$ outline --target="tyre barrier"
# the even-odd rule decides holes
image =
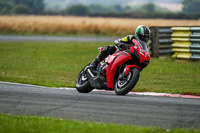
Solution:
[[[150,45],[151,55],[153,57],[157,57],[169,55],[172,55],[172,57],[186,59],[200,59],[200,27],[150,27],[151,31],[152,31],[151,36],[151,41]]]
[[[200,59],[200,27],[173,27],[170,29],[174,32],[171,34],[171,38],[173,42],[172,46],[172,50],[174,54],[172,56],[176,58],[196,59]]]

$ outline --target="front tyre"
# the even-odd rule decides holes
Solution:
[[[137,83],[140,75],[140,70],[137,68],[132,68],[127,75],[128,76],[125,76],[124,78],[123,73],[120,73],[115,81],[114,88],[116,94],[119,95],[125,95],[131,91]]]
[[[89,81],[88,76],[87,78],[87,73],[84,72],[85,68],[85,67],[89,66],[87,64],[80,72],[78,76],[77,77],[76,82],[75,80],[76,89],[78,92],[83,93],[88,93],[92,91],[93,89],[90,84]]]

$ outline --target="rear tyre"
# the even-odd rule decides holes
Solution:
[[[138,81],[140,74],[140,70],[137,68],[132,68],[129,72],[126,77],[122,77],[123,72],[118,74],[116,81],[115,79],[114,89],[116,94],[119,95],[126,95],[128,93],[134,88]]]
[[[89,79],[87,77],[87,73],[84,72],[85,68],[86,67],[90,65],[86,65],[80,72],[78,76],[77,77],[76,82],[75,80],[76,89],[78,92],[83,93],[88,93],[92,91],[93,89],[90,84],[89,81]]]

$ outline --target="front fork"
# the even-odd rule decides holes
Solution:
[[[124,77],[127,76],[131,68],[135,67],[139,69],[141,72],[141,68],[136,65],[126,65],[126,67],[124,69],[123,75]]]
[[[125,65],[122,75],[121,73],[118,78],[121,79],[126,79],[126,77],[129,73],[131,69],[132,68],[134,67],[138,68],[141,72],[141,69],[136,65]]]

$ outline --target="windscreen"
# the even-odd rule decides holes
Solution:
[[[143,41],[140,40],[138,41],[140,45],[143,49],[143,50],[148,51],[147,44]]]

